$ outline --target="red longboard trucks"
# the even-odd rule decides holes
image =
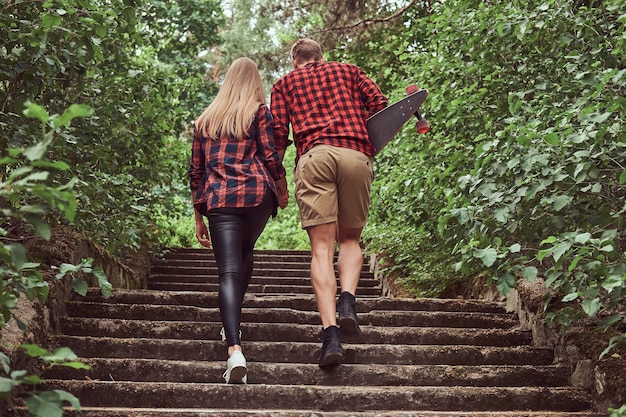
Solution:
[[[423,118],[419,110],[417,110],[414,114],[418,120],[416,123],[416,131],[420,134],[424,134],[430,131],[430,126],[428,120]],[[414,84],[410,84],[405,90],[408,96],[409,95],[419,90],[418,86]]]

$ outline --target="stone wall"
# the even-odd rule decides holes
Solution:
[[[38,238],[25,239],[23,243],[27,250],[27,257],[30,262],[38,262],[46,266],[59,266],[63,263],[78,264],[83,259],[91,258],[93,267],[99,266],[103,269],[107,278],[114,288],[145,288],[148,276],[149,259],[147,253],[142,253],[132,258],[134,263],[134,270],[109,254],[104,248],[92,243],[84,236],[65,228],[58,227],[53,230],[52,238],[48,241]],[[0,330],[0,349],[12,359],[12,369],[21,369],[27,365],[28,359],[24,358],[17,346],[24,343],[35,343],[47,348],[52,345],[54,336],[59,328],[61,322],[66,315],[66,306],[73,292],[70,285],[71,276],[69,274],[61,279],[54,278],[58,271],[54,269],[44,270],[44,276],[49,285],[50,289],[46,302],[42,304],[37,300],[29,301],[22,295],[13,313],[28,328],[22,331],[15,320],[10,320],[8,324]],[[97,281],[93,276],[82,274],[82,278],[86,280],[90,286],[97,286]]]

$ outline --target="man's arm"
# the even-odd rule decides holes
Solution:
[[[290,122],[287,102],[285,96],[282,91],[279,80],[272,88],[271,93],[270,106],[273,119],[274,131],[273,133],[275,148],[279,155],[282,162],[284,158],[285,150],[292,142],[288,139],[289,133],[289,126]]]
[[[368,111],[368,117],[388,106],[388,100],[374,81],[372,80],[361,70],[360,73],[360,79],[359,86],[364,98],[365,105]]]

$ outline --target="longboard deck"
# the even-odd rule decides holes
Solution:
[[[421,89],[400,100],[385,108],[368,118],[367,125],[370,140],[377,153],[381,151],[395,136],[401,129],[406,122],[411,118],[426,99],[428,94],[428,90]]]

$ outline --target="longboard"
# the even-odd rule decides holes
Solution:
[[[424,133],[428,131],[428,122],[419,115],[419,108],[427,98],[428,94],[428,90],[424,89],[418,89],[414,86],[409,86],[407,92],[411,93],[404,98],[381,110],[367,119],[367,128],[370,140],[376,151],[378,153],[390,142],[401,129],[406,122],[413,116],[418,117],[417,129],[419,133]]]

